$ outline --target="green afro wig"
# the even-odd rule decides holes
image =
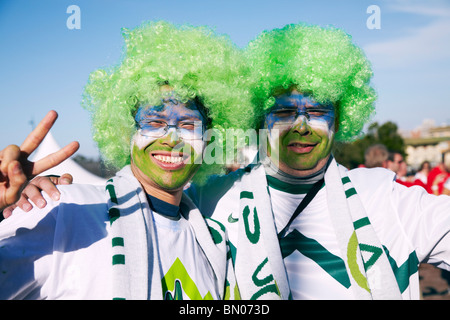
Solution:
[[[296,87],[299,91],[310,94],[320,103],[334,103],[339,121],[339,126],[334,139],[341,141],[350,141],[356,138],[362,131],[364,124],[368,122],[375,109],[376,93],[369,83],[372,76],[371,66],[361,49],[353,44],[350,36],[341,30],[331,27],[324,28],[300,23],[288,25],[282,28],[264,32],[248,45],[245,51],[254,72],[254,96],[258,117],[261,121],[264,115],[272,107],[276,90]]]
[[[195,27],[187,25],[178,26],[163,21],[147,22],[132,30],[122,29],[125,42],[123,56],[119,64],[109,68],[96,70],[90,76],[83,95],[83,107],[92,113],[93,136],[106,163],[115,167],[120,168],[130,163],[130,140],[135,131],[134,113],[142,103],[160,105],[165,95],[160,86],[169,85],[175,91],[177,98],[183,101],[197,99],[205,108],[209,121],[209,128],[220,130],[225,138],[224,130],[231,128],[251,128],[255,119],[254,110],[251,103],[248,81],[250,70],[242,56],[242,52],[235,47],[227,36],[215,34],[209,27]],[[203,164],[195,178],[220,172],[223,165],[217,164]]]

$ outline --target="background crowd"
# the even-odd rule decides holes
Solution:
[[[450,192],[450,169],[442,162],[435,166],[431,166],[430,161],[424,161],[420,166],[417,171],[408,171],[406,162],[403,156],[400,152],[390,151],[382,144],[375,144],[366,149],[365,156],[365,163],[359,166],[368,168],[379,167],[386,168],[396,173],[397,177],[397,182],[406,186],[409,187],[417,185],[426,189],[428,193],[438,195],[444,194],[449,196]]]

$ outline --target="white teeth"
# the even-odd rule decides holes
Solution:
[[[183,157],[171,156],[156,155],[153,157],[159,161],[167,163],[178,163],[182,162],[184,158]]]

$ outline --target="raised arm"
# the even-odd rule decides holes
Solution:
[[[58,151],[49,155],[42,159],[35,162],[29,161],[28,158],[33,151],[39,146],[55,122],[58,116],[57,112],[52,110],[44,117],[38,125],[27,137],[20,147],[13,145],[8,146],[0,151],[0,211],[18,201],[21,196],[21,192],[30,180],[41,173],[51,168],[56,166],[74,154],[79,149],[79,143],[75,141],[67,145]],[[41,185],[44,191],[54,192],[54,185],[45,183]]]

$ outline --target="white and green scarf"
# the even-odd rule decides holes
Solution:
[[[146,195],[137,179],[133,175],[128,165],[107,182],[106,191],[109,197],[108,206],[112,244],[113,292],[113,300],[143,300],[150,299],[159,300],[163,298],[161,279],[161,274],[155,229],[152,217],[152,213],[148,203]],[[180,206],[187,208],[188,213],[185,217],[193,227],[197,241],[207,258],[213,270],[218,287],[224,287],[222,298],[230,298],[230,286],[235,287],[234,275],[227,262],[227,246],[224,229],[214,221],[205,222],[203,217],[187,195],[183,194]],[[226,282],[229,286],[225,287]]]
[[[324,176],[327,193],[329,211],[336,234],[340,249],[343,255],[354,293],[356,299],[401,299],[401,294],[387,256],[384,251],[367,216],[363,206],[344,168],[340,167],[333,158]],[[268,191],[264,166],[260,165],[252,168],[252,175],[242,175],[242,187],[240,197],[240,221],[235,270],[242,299],[290,299],[290,293],[288,281],[281,254]]]

